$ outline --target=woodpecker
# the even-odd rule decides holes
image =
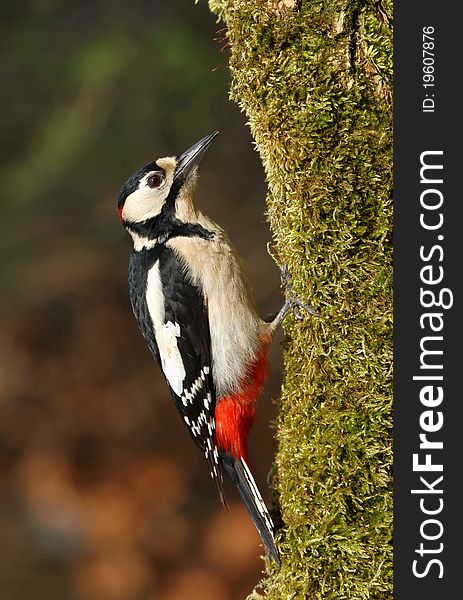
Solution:
[[[218,133],[214,132],[199,141],[178,157],[165,157],[150,162],[131,175],[122,188],[118,200],[118,210],[122,224],[134,242],[129,265],[129,294],[133,311],[144,339],[162,371],[177,409],[193,440],[203,453],[222,504],[226,507],[222,475],[224,471],[235,485],[251,517],[269,556],[279,565],[281,561],[274,540],[274,526],[248,465],[247,439],[255,416],[255,405],[267,377],[268,364],[266,355],[269,344],[277,328],[290,308],[299,305],[315,313],[291,295],[271,323],[259,318],[251,285],[242,260],[224,230],[198,210],[194,198],[200,160]]]

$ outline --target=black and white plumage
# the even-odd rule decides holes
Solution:
[[[273,322],[267,324],[258,315],[252,290],[241,259],[222,229],[198,211],[194,201],[198,162],[218,132],[199,141],[179,157],[167,157],[150,162],[132,175],[121,190],[118,206],[121,221],[132,238],[134,247],[130,260],[129,285],[131,303],[142,334],[163,372],[174,402],[189,433],[206,458],[221,501],[226,506],[222,485],[222,472],[227,473],[237,488],[270,556],[279,564],[279,555],[274,542],[272,521],[248,466],[247,439],[254,417],[254,405],[261,392],[266,376],[266,350],[276,328],[292,304],[287,301]]]
[[[176,406],[194,441],[204,453],[209,465],[211,474],[216,484],[221,501],[225,503],[218,463],[219,458],[215,440],[215,423],[214,412],[216,399],[211,364],[210,337],[203,296],[198,288],[188,281],[181,263],[172,250],[158,245],[151,249],[144,249],[132,252],[129,268],[129,292],[133,310],[143,335],[164,374]]]

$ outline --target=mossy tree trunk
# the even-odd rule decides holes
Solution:
[[[278,260],[287,264],[297,293],[321,313],[321,318],[308,317],[301,322],[289,317],[286,323],[285,377],[277,429],[278,445],[275,482],[283,522],[277,538],[283,559],[281,571],[271,566],[258,594],[274,600],[328,598],[332,599],[392,598],[391,547],[392,492],[391,487],[391,201],[391,0],[210,0],[210,8],[225,22],[231,52],[232,96],[245,111],[265,168],[269,189],[267,208]]]

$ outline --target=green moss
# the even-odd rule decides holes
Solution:
[[[391,185],[391,1],[308,0],[285,3],[272,0],[210,0],[210,6],[227,25],[231,52],[232,96],[245,112],[268,178],[267,212],[280,261],[288,264],[297,293],[323,314],[320,319],[308,318],[300,322],[289,316],[286,326],[285,376],[277,425],[278,449],[275,482],[283,524],[277,536],[283,562],[281,572],[271,565],[266,579],[251,598],[288,599],[379,599],[392,598],[391,400]]]

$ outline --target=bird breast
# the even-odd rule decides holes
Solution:
[[[257,314],[253,291],[241,259],[224,232],[216,225],[201,215],[200,225],[215,233],[214,238],[208,240],[196,237],[177,237],[168,241],[166,245],[174,250],[184,265],[185,272],[193,284],[197,286],[204,295],[209,322],[211,341],[212,369],[218,398],[237,392],[246,377],[248,367],[255,359],[261,345],[262,322]]]

